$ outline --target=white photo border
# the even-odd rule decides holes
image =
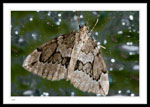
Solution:
[[[147,4],[145,3],[61,3],[11,3],[4,3],[3,6],[3,36],[3,42],[4,40],[3,47],[4,51],[3,52],[4,57],[3,60],[3,90],[3,103],[6,104],[146,104],[147,102]],[[140,48],[140,70],[139,74],[140,79],[139,88],[139,96],[132,97],[130,96],[122,96],[124,97],[118,96],[114,97],[112,96],[100,97],[94,96],[96,97],[87,96],[89,97],[79,97],[75,96],[65,97],[33,97],[35,96],[27,97],[28,96],[20,97],[16,96],[18,97],[11,96],[11,61],[10,63],[11,55],[11,11],[73,11],[71,10],[85,11],[89,11],[87,10],[94,11],[139,11],[139,26],[140,24],[139,30],[140,38],[139,42]]]

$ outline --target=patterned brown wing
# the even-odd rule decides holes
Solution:
[[[75,33],[73,31],[72,33],[60,36],[59,37],[49,41],[45,43],[38,48],[34,50],[31,54],[28,55],[23,64],[23,67],[27,70],[44,78],[46,78],[50,80],[57,80],[64,79],[66,77],[67,73],[67,68],[71,58],[70,58],[73,46],[74,46]]]
[[[93,40],[88,34],[87,32],[83,31],[84,32],[80,31],[79,34],[78,39],[76,39],[74,47],[72,52],[71,59],[68,70],[68,77],[67,77],[75,87],[76,87],[83,91],[91,92],[96,94],[107,95],[109,90],[109,85],[108,72],[106,66],[102,57],[99,50],[97,45]],[[76,48],[77,47],[79,48]]]

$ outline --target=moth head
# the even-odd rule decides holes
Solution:
[[[85,25],[80,27],[80,31],[84,32],[88,32],[89,29],[86,23]]]

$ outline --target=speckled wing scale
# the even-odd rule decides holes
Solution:
[[[23,64],[23,67],[27,70],[31,72],[49,80],[58,80],[63,79],[70,80],[73,85],[83,91],[89,92],[102,95],[107,95],[109,90],[109,85],[108,72],[106,66],[98,48],[97,45],[89,35],[88,33],[88,29],[86,25],[85,25],[81,27],[79,32],[72,32],[69,34],[63,35],[56,38],[45,43],[38,48],[34,50],[31,54],[28,55]]]

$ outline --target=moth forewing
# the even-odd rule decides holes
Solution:
[[[30,54],[28,55],[23,64],[23,66],[25,69],[38,75],[49,80],[58,80],[66,78],[66,80],[70,80],[73,85],[83,91],[91,92],[96,94],[107,95],[109,90],[109,85],[108,72],[106,66],[102,57],[99,50],[98,49],[96,44],[93,40],[89,35],[88,33],[88,29],[87,25],[85,25],[81,27],[79,32],[72,32],[68,34],[60,36],[61,37],[56,38],[45,43],[40,47],[36,49]]]

